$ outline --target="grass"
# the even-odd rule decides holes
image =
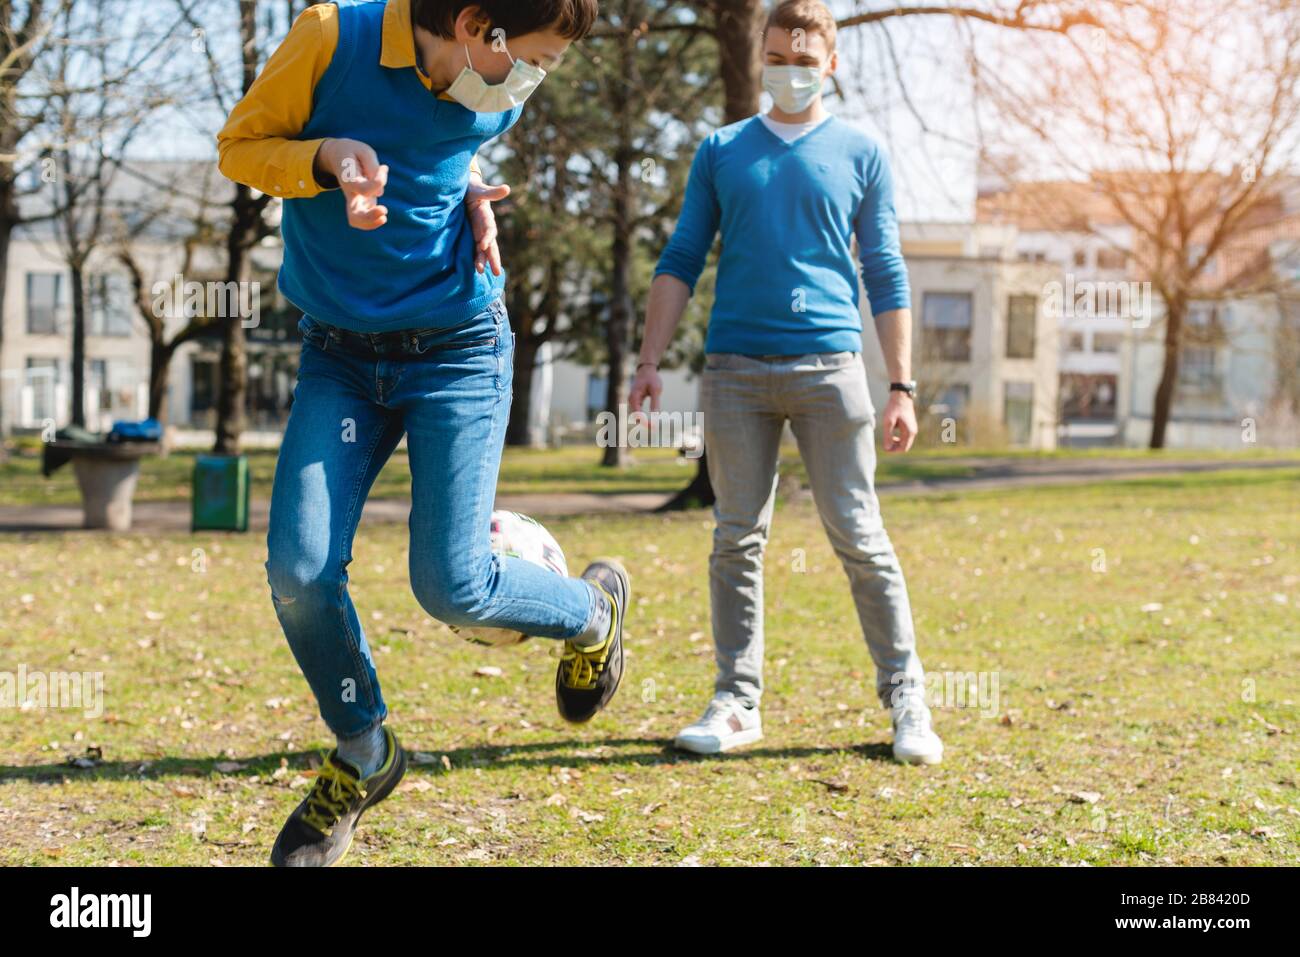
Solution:
[[[591,446],[570,446],[555,450],[507,449],[503,458],[499,488],[506,493],[621,492],[669,492],[683,486],[693,467],[670,449],[638,449],[633,467],[626,469],[601,468],[599,450]],[[66,466],[47,478],[41,475],[39,448],[23,447],[0,465],[0,506],[49,505],[76,505],[81,500],[72,466]],[[185,451],[143,460],[135,501],[190,501],[191,480],[197,453]],[[410,485],[409,461],[404,449],[396,452],[378,477],[370,495],[374,498],[408,498]],[[260,449],[247,452],[254,497],[269,498],[274,474],[277,451]]]
[[[503,493],[667,493],[680,489],[694,472],[695,464],[669,449],[643,448],[635,451],[631,467],[613,470],[600,466],[600,451],[591,445],[573,445],[555,449],[506,448],[502,463],[499,488]],[[1012,463],[1022,459],[1156,458],[1163,459],[1294,459],[1300,465],[1300,450],[1258,449],[1227,451],[1168,450],[1157,454],[1137,449],[1080,449],[1037,452],[1026,450],[992,450],[957,446],[914,450],[905,457],[881,456],[876,477],[880,483],[975,477],[981,459],[994,458]],[[81,498],[71,466],[66,466],[47,479],[41,475],[39,444],[27,442],[14,446],[7,461],[0,461],[0,506],[78,505]],[[197,452],[182,451],[143,460],[135,498],[136,502],[190,501],[191,479]],[[410,474],[406,451],[398,450],[378,477],[370,497],[378,499],[409,498]],[[277,451],[260,449],[248,452],[253,497],[269,498]],[[793,445],[784,450],[782,470],[803,480],[807,478]]]
[[[394,728],[416,759],[399,794],[368,816],[346,864],[1114,864],[1300,864],[1300,652],[1295,625],[1300,589],[1300,469],[1168,477],[1104,485],[887,499],[882,507],[909,581],[923,658],[932,677],[973,673],[998,693],[973,707],[936,709],[936,727],[949,749],[941,767],[902,767],[889,760],[887,720],[871,699],[872,674],[840,568],[806,502],[782,502],[768,550],[766,738],[753,748],[713,760],[676,755],[666,741],[706,703],[712,676],[706,574],[711,522],[705,512],[549,521],[576,565],[599,553],[621,554],[633,571],[637,605],[628,623],[629,675],[613,705],[587,727],[567,727],[553,712],[554,645],[538,640],[508,651],[471,647],[423,615],[408,591],[404,526],[366,526],[357,538],[351,584],[375,652]],[[271,611],[258,536],[98,536],[0,537],[0,668],[104,672],[105,716],[89,720],[78,711],[0,709],[0,865],[133,863],[263,865],[279,824],[305,792],[315,751],[329,742]]]

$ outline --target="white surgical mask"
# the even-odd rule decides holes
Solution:
[[[762,78],[764,89],[772,96],[777,108],[788,114],[798,114],[808,108],[822,89],[823,80],[820,69],[815,67],[795,66],[769,66],[763,68]]]
[[[465,49],[468,64],[448,90],[449,95],[468,109],[480,113],[501,113],[512,109],[524,103],[540,84],[547,74],[544,69],[511,57],[513,67],[503,83],[489,85],[482,75],[473,69],[467,45]]]

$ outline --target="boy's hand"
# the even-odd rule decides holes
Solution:
[[[355,228],[368,231],[378,228],[387,222],[387,208],[378,204],[377,200],[383,193],[386,185],[389,169],[386,165],[381,165],[374,150],[365,143],[348,139],[327,139],[318,150],[316,161],[318,169],[335,178],[346,198],[348,221]]]
[[[511,192],[509,185],[487,186],[477,173],[471,173],[470,181],[465,200],[469,215],[475,240],[475,267],[481,275],[489,265],[494,275],[502,275],[502,269],[499,249],[497,243],[497,228],[491,203],[505,199]]]
[[[907,452],[912,446],[918,432],[918,426],[913,405],[913,399],[902,392],[891,391],[883,416],[883,444],[886,452]]]

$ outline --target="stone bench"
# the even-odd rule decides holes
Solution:
[[[161,444],[146,442],[94,443],[67,441],[57,441],[46,445],[46,474],[60,464],[71,461],[81,493],[83,506],[83,528],[128,531],[132,523],[133,498],[140,470],[140,459],[161,452]]]

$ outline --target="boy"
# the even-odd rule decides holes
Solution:
[[[285,823],[271,855],[278,866],[329,866],[346,854],[361,814],[393,792],[407,761],[391,729],[368,645],[346,587],[353,535],[372,482],[405,433],[412,472],[410,575],[415,596],[429,614],[450,625],[506,628],[566,642],[556,678],[557,707],[566,721],[587,722],[608,703],[623,677],[622,627],[629,600],[628,575],[616,561],[598,559],[576,580],[489,551],[489,524],[511,396],[513,335],[506,316],[489,202],[507,191],[484,187],[472,161],[479,147],[515,125],[527,97],[596,19],[596,0],[340,0],[311,7],[300,16],[219,135],[221,171],[234,180],[284,198],[282,292],[304,312],[302,353],[295,398],[278,460],[271,504],[267,572],[278,620],[338,745],[327,757],[310,792]]]
[[[847,573],[864,636],[877,669],[876,695],[892,712],[896,759],[937,764],[943,745],[931,729],[906,586],[874,495],[874,414],[861,359],[861,323],[851,241],[858,239],[861,270],[893,383],[883,422],[886,451],[907,451],[916,433],[910,376],[910,290],[899,246],[889,167],[879,147],[856,129],[827,114],[821,102],[821,86],[837,66],[835,19],[819,0],[786,0],[772,12],[765,28],[763,81],[774,102],[771,112],[724,128],[707,137],[695,157],[680,218],[651,285],[641,357],[629,400],[635,410],[649,397],[656,410],[661,389],[657,366],[690,297],[716,233],[723,233],[715,302],[709,325],[700,397],[709,474],[716,494],[714,543],[710,564],[712,623],[718,671],[714,696],[703,717],[676,736],[676,746],[699,753],[719,753],[760,739],[763,644],[763,555],[774,504],[781,433],[789,419],[807,469],[822,522]]]

